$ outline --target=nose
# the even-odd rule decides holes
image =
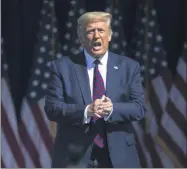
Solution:
[[[95,38],[99,38],[99,32],[96,28],[94,36]]]

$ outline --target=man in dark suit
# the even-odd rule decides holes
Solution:
[[[135,145],[135,140],[133,132],[132,121],[140,120],[144,118],[146,111],[144,103],[144,92],[141,85],[140,74],[140,67],[138,63],[127,57],[115,54],[108,51],[108,46],[112,36],[111,23],[111,14],[103,12],[89,12],[82,15],[78,20],[78,26],[77,30],[79,38],[84,51],[74,56],[64,57],[51,63],[52,78],[48,88],[45,104],[45,111],[48,119],[57,123],[57,134],[55,139],[52,163],[52,167],[96,167],[101,168],[110,167],[119,168],[130,167],[128,168],[140,167],[140,165]]]

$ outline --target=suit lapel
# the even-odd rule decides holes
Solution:
[[[120,66],[118,61],[116,57],[114,56],[113,58],[113,55],[110,51],[108,57],[107,69],[106,84],[106,96],[110,98],[112,98],[113,94],[115,91],[119,86],[120,70]]]
[[[73,56],[75,57],[71,60],[73,60],[75,64],[74,68],[75,72],[78,82],[83,98],[84,101],[86,105],[91,103],[92,102],[91,97],[90,87],[89,83],[89,79],[87,71],[86,62],[85,57],[83,52],[82,52],[77,56]]]

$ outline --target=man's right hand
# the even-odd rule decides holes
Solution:
[[[108,112],[103,111],[103,101],[105,100],[105,96],[104,96],[100,99],[96,99],[92,104],[88,105],[87,114],[88,117],[96,116],[96,117],[100,118],[104,117],[108,115]]]
[[[87,113],[87,117],[90,117],[95,116],[99,118],[101,118],[101,116],[94,112],[94,103],[93,103],[89,105],[88,106]]]

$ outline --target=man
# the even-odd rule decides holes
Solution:
[[[85,167],[96,167],[100,168],[113,167],[127,167],[131,168],[140,166],[134,140],[133,128],[131,122],[137,120],[143,119],[145,115],[144,97],[143,90],[140,79],[140,68],[138,63],[129,58],[112,53],[107,50],[112,36],[111,23],[111,14],[103,12],[89,12],[82,15],[78,20],[78,26],[77,30],[79,39],[84,50],[76,56],[63,57],[62,59],[55,61],[51,63],[52,78],[48,88],[48,92],[46,96],[45,111],[49,120],[57,122],[57,134],[55,139],[52,163],[52,167]]]

